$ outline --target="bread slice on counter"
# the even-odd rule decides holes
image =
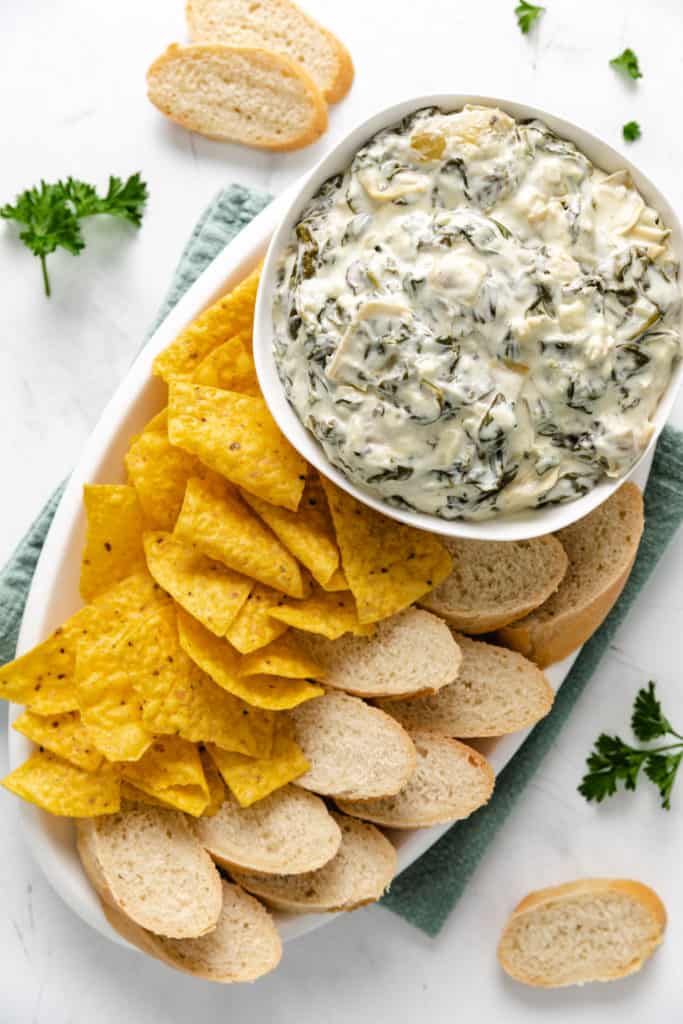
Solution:
[[[447,578],[419,602],[422,606],[447,620],[455,628],[467,634],[484,634],[521,618],[544,602],[558,587],[567,569],[567,557],[559,541],[551,535],[528,540],[498,542],[454,538],[442,539],[453,559],[453,570]]]
[[[333,103],[341,99],[350,89],[354,73],[351,57],[346,49],[334,35],[315,21],[289,0],[189,0],[186,7],[187,20],[192,40],[198,43],[224,43],[232,46],[261,48],[284,55],[302,67],[314,81],[328,102]]]
[[[342,841],[336,856],[319,870],[300,875],[259,876],[251,874],[233,873],[237,882],[272,907],[283,910],[301,912],[349,911],[379,899],[392,880],[396,871],[396,852],[389,840],[372,825],[338,814],[333,815],[341,831]]]
[[[103,902],[103,910],[110,924],[123,938],[149,955],[174,968],[202,979],[219,983],[248,982],[253,981],[274,969],[282,957],[282,944],[271,915],[255,898],[236,885],[221,881],[222,910],[215,928],[207,934],[198,938],[176,939],[166,938],[140,928],[120,911]]]
[[[198,818],[193,824],[200,842],[218,864],[225,868],[257,873],[294,874],[317,870],[334,857],[341,842],[340,829],[319,797],[300,788],[288,785],[246,808],[241,807],[229,791],[220,809],[214,816]]]
[[[554,699],[554,693],[543,672],[533,663],[514,651],[456,633],[455,638],[462,653],[462,662],[456,679],[433,694],[416,699],[378,701],[376,705],[394,717],[410,732],[425,729],[455,738],[479,738],[500,736],[529,727],[549,713]]]
[[[370,800],[335,799],[339,807],[345,813],[389,828],[406,829],[425,827],[466,818],[490,799],[494,786],[494,773],[486,758],[474,749],[456,740],[427,731],[418,731],[411,734],[417,753],[417,761],[415,771],[403,789],[393,796]]]
[[[406,731],[390,716],[356,698],[341,692],[327,691],[323,696],[300,705],[288,713],[295,722],[297,740],[311,766],[309,771],[297,779],[294,784],[320,794],[351,799],[367,799],[396,793],[406,784],[415,767],[415,748]]]
[[[535,987],[553,988],[595,981],[612,981],[638,971],[662,941],[667,921],[666,911],[660,899],[652,889],[636,881],[598,878],[580,880],[533,892],[518,904],[505,927],[498,946],[498,959],[504,970],[516,980]]]
[[[133,805],[117,814],[77,820],[77,845],[84,869],[103,902],[125,915],[141,928],[172,938],[194,938],[213,930],[220,916],[222,905],[221,881],[216,867],[191,830],[184,815],[176,810],[140,805]]]
[[[461,659],[460,650],[447,625],[438,617],[417,608],[410,608],[378,623],[375,634],[369,638],[348,634],[334,641],[309,633],[297,633],[297,639],[323,668],[325,685],[362,697],[397,697],[435,692],[453,680],[458,672]]]
[[[582,519],[558,532],[557,536],[567,553],[569,560],[567,572],[558,589],[545,603],[523,619],[500,630],[498,636],[502,643],[519,651],[542,668],[561,660],[578,648],[596,631],[618,599],[632,568],[644,526],[643,500],[639,488],[631,482],[626,482],[605,502]]]
[[[200,44],[181,47],[174,43],[152,64],[147,73],[148,96],[152,103],[170,119],[186,128],[211,138],[271,150],[290,150],[302,147],[316,140],[327,128],[327,107],[318,88],[305,72],[286,57],[262,49],[233,47],[220,44]]]

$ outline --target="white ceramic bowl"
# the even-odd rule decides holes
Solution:
[[[499,107],[516,119],[539,118],[560,136],[571,140],[596,165],[609,172],[624,168],[630,171],[636,186],[649,204],[659,212],[672,232],[672,245],[679,259],[683,260],[683,230],[675,213],[666,199],[643,173],[610,146],[579,127],[541,110],[498,98],[452,94],[439,94],[408,99],[383,110],[353,128],[316,166],[293,194],[282,219],[270,242],[258,294],[254,330],[254,354],[261,389],[277,424],[295,448],[324,475],[362,502],[392,518],[419,528],[448,536],[507,541],[530,538],[558,530],[583,517],[608,498],[635,470],[645,451],[627,475],[614,480],[604,480],[584,496],[569,503],[528,510],[511,516],[501,516],[481,522],[448,521],[428,514],[397,509],[356,485],[330,462],[318,441],[303,425],[287,398],[277,372],[273,350],[272,307],[278,261],[289,240],[290,233],[305,206],[328,178],[346,169],[358,149],[379,131],[422,107],[437,106],[447,110],[456,110],[468,103]],[[654,421],[655,429],[646,452],[651,450],[669,415],[683,376],[683,361],[679,361],[668,387],[659,404]]]

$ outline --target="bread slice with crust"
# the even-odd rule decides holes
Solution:
[[[336,803],[344,813],[390,828],[409,829],[424,827],[463,819],[488,802],[494,787],[494,773],[486,758],[476,750],[456,740],[424,730],[410,733],[418,753],[415,771],[403,789],[393,796],[370,800],[336,799]]]
[[[293,784],[320,794],[351,799],[366,799],[397,793],[411,776],[415,763],[415,749],[406,731],[390,716],[359,699],[341,692],[327,691],[323,696],[300,705],[288,713],[295,723],[297,740],[311,768]]]
[[[434,692],[454,680],[460,667],[461,656],[459,648],[448,627],[441,619],[423,610],[412,607],[378,623],[374,636],[365,637],[348,634],[334,641],[309,633],[296,634],[302,645],[323,668],[325,685],[358,696],[371,698],[412,696]]]
[[[170,938],[194,938],[210,931],[215,927],[221,913],[222,893],[218,871],[190,828],[184,815],[176,810],[131,804],[120,813],[77,821],[77,845],[84,869],[102,900],[125,915],[142,928]]]
[[[558,587],[567,568],[567,558],[561,544],[554,536],[547,536],[518,541],[480,541],[462,538],[448,538],[443,541],[453,559],[453,570],[447,578],[419,602],[422,606],[447,620],[455,628],[467,634],[484,634],[521,618],[544,602]]]
[[[626,482],[606,501],[582,519],[558,532],[557,536],[567,553],[569,560],[568,570],[558,589],[539,607],[523,619],[500,630],[498,636],[502,643],[517,650],[543,668],[563,659],[583,644],[601,624],[617,600],[628,578],[636,556],[644,525],[642,493],[634,483]]]
[[[655,891],[637,881],[599,878],[579,880],[531,893],[517,905],[505,927],[498,946],[498,959],[504,970],[519,982],[536,987],[553,988],[595,981],[610,981],[624,977],[639,970],[663,940],[667,919],[665,908]]]
[[[182,47],[174,43],[152,64],[147,73],[148,97],[157,108],[174,122],[210,138],[271,150],[289,150],[301,148],[315,141],[327,128],[327,106],[317,86],[301,68],[286,57],[263,49],[233,47],[220,44],[199,44]]]
[[[501,736],[529,727],[549,713],[554,699],[554,693],[543,672],[533,663],[517,652],[455,633],[455,638],[462,653],[462,662],[456,679],[433,694],[416,699],[378,701],[377,705],[394,717],[410,732],[420,728],[456,738],[479,738]]]
[[[244,809],[229,792],[218,812],[214,816],[198,818],[193,825],[199,841],[221,867],[257,873],[276,874],[294,874],[317,870],[334,857],[341,841],[340,830],[321,799],[313,794],[292,785],[287,785]]]
[[[255,898],[234,884],[221,881],[222,910],[215,928],[207,934],[198,938],[176,939],[166,938],[140,928],[124,914],[103,901],[102,906],[109,923],[125,939],[149,955],[178,970],[208,981],[225,983],[254,981],[275,968],[281,959],[282,944],[271,915]]]
[[[354,73],[351,57],[346,49],[334,35],[315,21],[289,0],[187,0],[186,15],[192,41],[199,43],[225,43],[233,46],[262,48],[286,56],[304,69],[314,81],[328,102],[333,103],[341,99],[350,89]]]
[[[251,874],[233,873],[237,882],[269,905],[278,909],[298,912],[349,911],[379,899],[392,880],[396,870],[396,852],[389,840],[377,829],[371,825],[340,814],[333,814],[341,831],[342,841],[336,856],[319,870],[300,875],[259,876]]]

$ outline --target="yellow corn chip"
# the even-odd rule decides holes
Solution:
[[[322,584],[323,589],[330,592],[335,592],[349,589],[348,583],[341,569],[339,568],[334,573],[330,579],[326,583]]]
[[[129,673],[142,709],[142,720],[151,733],[165,735],[178,735],[192,742],[214,742],[224,748],[256,756],[268,755],[272,745],[273,713],[251,707],[221,688],[193,662],[180,646],[174,607],[166,607],[147,617],[133,630],[124,635],[121,646]]]
[[[197,817],[205,811],[210,799],[209,789],[198,750],[194,744],[175,735],[158,739],[137,762],[124,765],[121,770],[121,777],[147,795],[157,798],[168,805]]]
[[[143,429],[143,433],[154,432],[158,432],[167,435],[168,421],[168,410],[166,406],[147,423]]]
[[[249,492],[269,502],[296,511],[302,494],[307,470],[306,463],[280,432],[262,398],[176,380],[169,387],[169,438],[172,443],[199,457],[204,464]]]
[[[353,596],[349,591],[332,593],[316,588],[308,599],[296,601],[287,601],[277,607],[270,610],[269,615],[273,618],[307,632],[319,634],[333,640],[348,632],[358,633],[360,625]]]
[[[256,584],[242,608],[228,630],[226,636],[232,645],[244,655],[268,644],[286,632],[288,626],[269,617],[269,610],[282,604],[285,599],[282,593],[261,584]]]
[[[334,576],[339,564],[339,554],[324,493],[317,478],[307,480],[297,512],[273,505],[242,490],[242,497],[265,522],[289,551],[308,569],[317,582],[324,585]]]
[[[255,759],[222,750],[213,745],[208,748],[224,780],[241,806],[247,807],[304,774],[310,767],[294,738],[294,730],[292,721],[279,715],[270,758]]]
[[[202,385],[254,396],[261,395],[253,359],[244,335],[238,334],[208,354],[196,369],[192,382]]]
[[[3,786],[23,799],[38,806],[54,815],[74,817],[87,817],[116,813],[120,808],[120,785],[118,777],[110,767],[103,768],[96,772],[88,772],[46,751],[37,751],[25,762],[1,781]]]
[[[125,463],[129,482],[134,488],[143,511],[147,528],[172,530],[182,505],[186,485],[190,476],[197,472],[198,463],[194,456],[179,448],[172,446],[165,429],[151,429],[149,425],[145,430],[131,445],[125,456]]]
[[[89,772],[97,771],[103,760],[102,755],[95,749],[90,735],[81,720],[77,711],[48,716],[40,716],[25,710],[13,723],[14,729],[31,740],[38,746],[48,750],[65,760]]]
[[[444,545],[432,535],[395,521],[362,504],[324,478],[322,482],[327,497],[341,554],[343,570],[356,601],[359,621],[363,623],[375,622],[395,614],[415,602],[449,575],[452,567],[451,559]]]
[[[232,291],[208,308],[194,321],[178,335],[176,339],[154,359],[153,373],[167,381],[179,378],[189,379],[207,354],[239,332],[251,331],[261,266],[260,265]]]
[[[85,485],[84,490],[84,500],[87,519],[86,539],[81,568],[80,591],[85,600],[90,600],[124,578],[146,568],[142,543],[143,515],[134,487],[126,485]]]
[[[153,577],[178,603],[216,635],[223,637],[246,600],[253,586],[253,581],[235,572],[191,547],[182,543],[168,533],[158,532],[144,534],[144,546],[148,567]]]
[[[200,749],[200,755],[205,777],[209,791],[209,802],[203,813],[206,816],[213,816],[219,811],[225,799],[225,786],[222,778],[217,769],[216,764],[205,749]]]
[[[239,662],[239,674],[247,677],[259,674],[276,675],[294,679],[310,678],[319,680],[324,678],[324,670],[312,656],[308,655],[301,644],[289,633],[273,641],[268,645],[245,656]]]
[[[191,659],[222,688],[252,706],[272,710],[281,710],[291,708],[310,698],[323,694],[322,688],[312,685],[303,678],[285,678],[271,673],[240,677],[240,657],[227,640],[216,637],[190,616],[178,609],[178,627],[181,646]]]
[[[301,596],[304,592],[300,569],[295,560],[242,502],[224,481],[212,475],[211,479],[191,478],[188,483],[183,506],[174,531],[175,538],[187,544],[193,544],[205,554],[222,562],[232,569],[293,596]]]
[[[148,806],[165,807],[171,806],[160,799],[142,791],[132,784],[121,778],[120,785],[120,793],[121,801],[127,801],[144,804]]]

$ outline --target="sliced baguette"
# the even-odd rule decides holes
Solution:
[[[295,874],[318,869],[334,857],[341,841],[340,830],[320,798],[302,789],[288,785],[246,808],[241,808],[230,792],[216,815],[199,819],[193,824],[199,840],[215,861],[224,868],[267,874]]]
[[[542,668],[561,660],[578,648],[595,632],[617,600],[629,576],[637,551],[644,524],[642,495],[634,483],[626,482],[605,502],[584,518],[556,534],[568,554],[569,567],[559,589],[540,607],[523,619],[501,630],[498,635],[502,643],[519,651]]]
[[[379,899],[392,880],[396,870],[396,852],[389,840],[374,826],[335,813],[334,817],[341,831],[342,841],[336,856],[319,870],[300,875],[261,876],[252,874],[233,873],[237,882],[272,907],[287,911],[310,912],[351,910]]]
[[[142,928],[170,938],[193,938],[207,933],[215,927],[221,913],[222,893],[218,871],[190,828],[184,815],[174,810],[140,805],[132,805],[116,814],[77,821],[77,845],[84,869],[102,900],[125,915]]]
[[[498,959],[504,970],[516,980],[536,987],[553,988],[595,981],[612,981],[638,971],[662,941],[667,921],[665,908],[654,891],[639,882],[619,879],[584,879],[531,893],[517,905],[503,931],[498,948]]]
[[[192,40],[198,43],[225,43],[233,46],[262,48],[284,55],[305,69],[329,103],[337,102],[349,91],[353,78],[353,66],[349,53],[337,38],[288,0],[189,0],[186,7],[187,20]]]
[[[166,938],[140,928],[124,914],[103,901],[102,906],[109,923],[125,939],[149,955],[176,969],[205,980],[221,983],[253,981],[274,969],[282,957],[282,943],[269,912],[255,899],[236,885],[221,881],[222,911],[216,926],[210,933],[198,938],[178,939]]]
[[[309,771],[294,781],[296,785],[320,794],[351,799],[364,799],[396,793],[406,784],[415,766],[415,749],[406,731],[390,716],[356,698],[341,692],[328,691],[321,697],[298,706],[289,713],[295,723],[297,740],[311,766]]]
[[[419,731],[411,734],[417,753],[417,762],[415,770],[405,787],[396,795],[375,800],[358,800],[336,799],[336,803],[344,813],[394,829],[408,829],[424,827],[465,818],[488,801],[494,789],[494,773],[486,758],[477,751],[456,740],[427,731]]]
[[[457,678],[433,695],[402,701],[378,701],[378,706],[394,717],[409,731],[425,729],[455,738],[493,737],[505,735],[528,727],[548,714],[553,704],[554,694],[545,676],[536,665],[515,651],[466,637],[456,633],[455,638],[462,653],[462,661]]]
[[[348,634],[334,641],[310,633],[298,635],[303,646],[323,668],[325,685],[362,697],[397,697],[435,692],[453,680],[457,675],[461,659],[459,648],[446,624],[434,615],[416,608],[410,608],[379,623],[373,637],[362,637]]]
[[[567,558],[561,544],[551,535],[528,540],[501,542],[452,538],[443,541],[453,559],[453,570],[447,578],[419,602],[422,606],[445,619],[458,630],[470,634],[484,634],[522,617],[544,602],[558,587],[567,569]]]
[[[272,150],[290,150],[300,148],[316,140],[327,128],[327,107],[317,87],[304,71],[287,58],[264,50],[232,47],[219,44],[200,44],[183,47],[173,44],[152,64],[147,73],[148,95],[152,103],[170,119],[186,128],[211,138]]]

